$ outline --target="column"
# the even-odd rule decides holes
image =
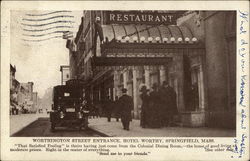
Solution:
[[[166,70],[164,66],[162,64],[159,69],[160,73],[160,85],[161,85],[164,83],[162,82],[166,80]]]
[[[144,77],[145,75],[145,84],[147,87],[147,89],[150,89],[150,71],[149,66],[146,66],[144,67],[145,73]]]
[[[199,100],[200,104],[200,108],[202,108],[199,110],[204,111],[205,111],[204,107],[205,109],[205,100],[204,93],[205,95],[204,86],[204,81],[203,70],[202,65],[200,65],[199,74],[199,82],[200,86],[199,84],[200,88],[200,91],[199,89],[200,95],[200,99],[199,97],[200,101]]]
[[[90,94],[91,103],[92,102],[93,104],[94,100],[93,102],[94,96],[94,86],[92,84]]]
[[[123,77],[123,87],[127,89],[127,87],[128,75],[127,70],[124,70]]]
[[[134,117],[137,118],[138,118],[138,111],[137,96],[137,76],[138,78],[137,73],[137,71],[134,67],[133,72],[133,94],[134,108]]]
[[[183,56],[177,56],[173,58],[175,59],[174,60],[172,64],[174,72],[174,76],[172,77],[173,81],[173,85],[175,85],[175,89],[178,89],[176,90],[177,96],[177,102],[178,110],[180,111],[184,111],[185,109],[184,91],[184,77],[183,60]]]
[[[101,99],[101,88],[99,86],[98,93],[98,101],[102,100]]]
[[[119,74],[117,70],[114,70],[114,82],[113,95],[113,100],[115,100],[115,96],[118,96],[118,90],[119,78]]]

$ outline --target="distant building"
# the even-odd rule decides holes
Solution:
[[[61,85],[65,85],[67,80],[71,79],[70,78],[70,70],[69,66],[63,65],[61,67],[60,65],[61,79]]]
[[[24,105],[27,97],[28,97],[28,91],[24,86],[20,85],[19,91],[17,96],[18,100],[18,105]]]
[[[34,83],[33,82],[30,82],[26,83],[21,83],[21,84],[25,89],[27,93],[26,94],[26,100],[31,101],[32,101],[32,98],[33,94],[32,96],[33,92],[33,87]]]
[[[33,87],[34,83],[32,82],[29,82],[25,83],[21,83],[21,89],[20,87],[19,97],[20,105],[25,106],[23,107],[29,111],[27,112],[31,112],[33,113],[37,111],[37,92],[33,92]]]
[[[37,108],[38,102],[38,93],[37,92],[33,92],[32,99],[34,108]]]
[[[11,65],[10,63],[10,89],[13,89],[14,88],[13,83],[14,78],[15,80],[16,67]]]
[[[18,113],[15,111],[21,110],[21,108],[25,108],[29,110],[26,112],[35,112],[37,107],[38,101],[38,94],[37,92],[33,92],[33,87],[34,83],[32,82],[22,83],[18,83],[20,82],[16,80],[15,75],[16,71],[16,67],[10,64],[10,110],[12,114]]]
[[[17,107],[18,105],[18,101],[17,97],[20,85],[20,83],[15,79],[16,67],[11,65],[10,63],[10,112],[11,110],[13,114],[13,110],[19,108]]]

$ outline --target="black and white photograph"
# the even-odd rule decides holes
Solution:
[[[0,161],[15,160],[21,161],[32,160],[45,161],[49,160],[72,161],[88,160],[159,161],[198,160],[202,161],[215,160],[245,161],[249,160],[249,9],[249,1],[101,1],[1,1],[1,90],[0,127],[1,131],[0,144]]]
[[[11,10],[10,15],[10,99],[9,112],[11,137],[236,137],[236,45],[237,31],[236,18],[237,14],[236,10]]]

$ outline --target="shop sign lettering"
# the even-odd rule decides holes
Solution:
[[[107,24],[158,24],[175,25],[176,23],[177,18],[179,18],[180,17],[182,13],[181,12],[173,13],[167,13],[149,12],[140,12],[136,11],[130,12],[112,11],[108,11],[106,12],[107,16]]]

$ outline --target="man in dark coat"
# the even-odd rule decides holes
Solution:
[[[175,117],[173,116],[178,114],[178,111],[176,101],[176,93],[172,87],[165,81],[164,81],[162,86],[160,94],[161,98],[160,100],[162,109],[162,122],[165,126],[169,126],[172,125],[174,120],[172,119]]]
[[[119,106],[121,113],[121,119],[124,130],[129,130],[129,123],[132,118],[131,117],[131,112],[133,108],[133,98],[130,96],[125,93],[127,93],[127,89],[125,88],[122,89],[122,94],[123,94],[119,99]]]
[[[142,92],[140,96],[142,101],[141,112],[141,118],[140,125],[143,129],[144,128],[148,126],[148,118],[149,114],[148,110],[149,104],[149,98],[148,91],[149,91],[145,85],[141,88],[140,92]]]

